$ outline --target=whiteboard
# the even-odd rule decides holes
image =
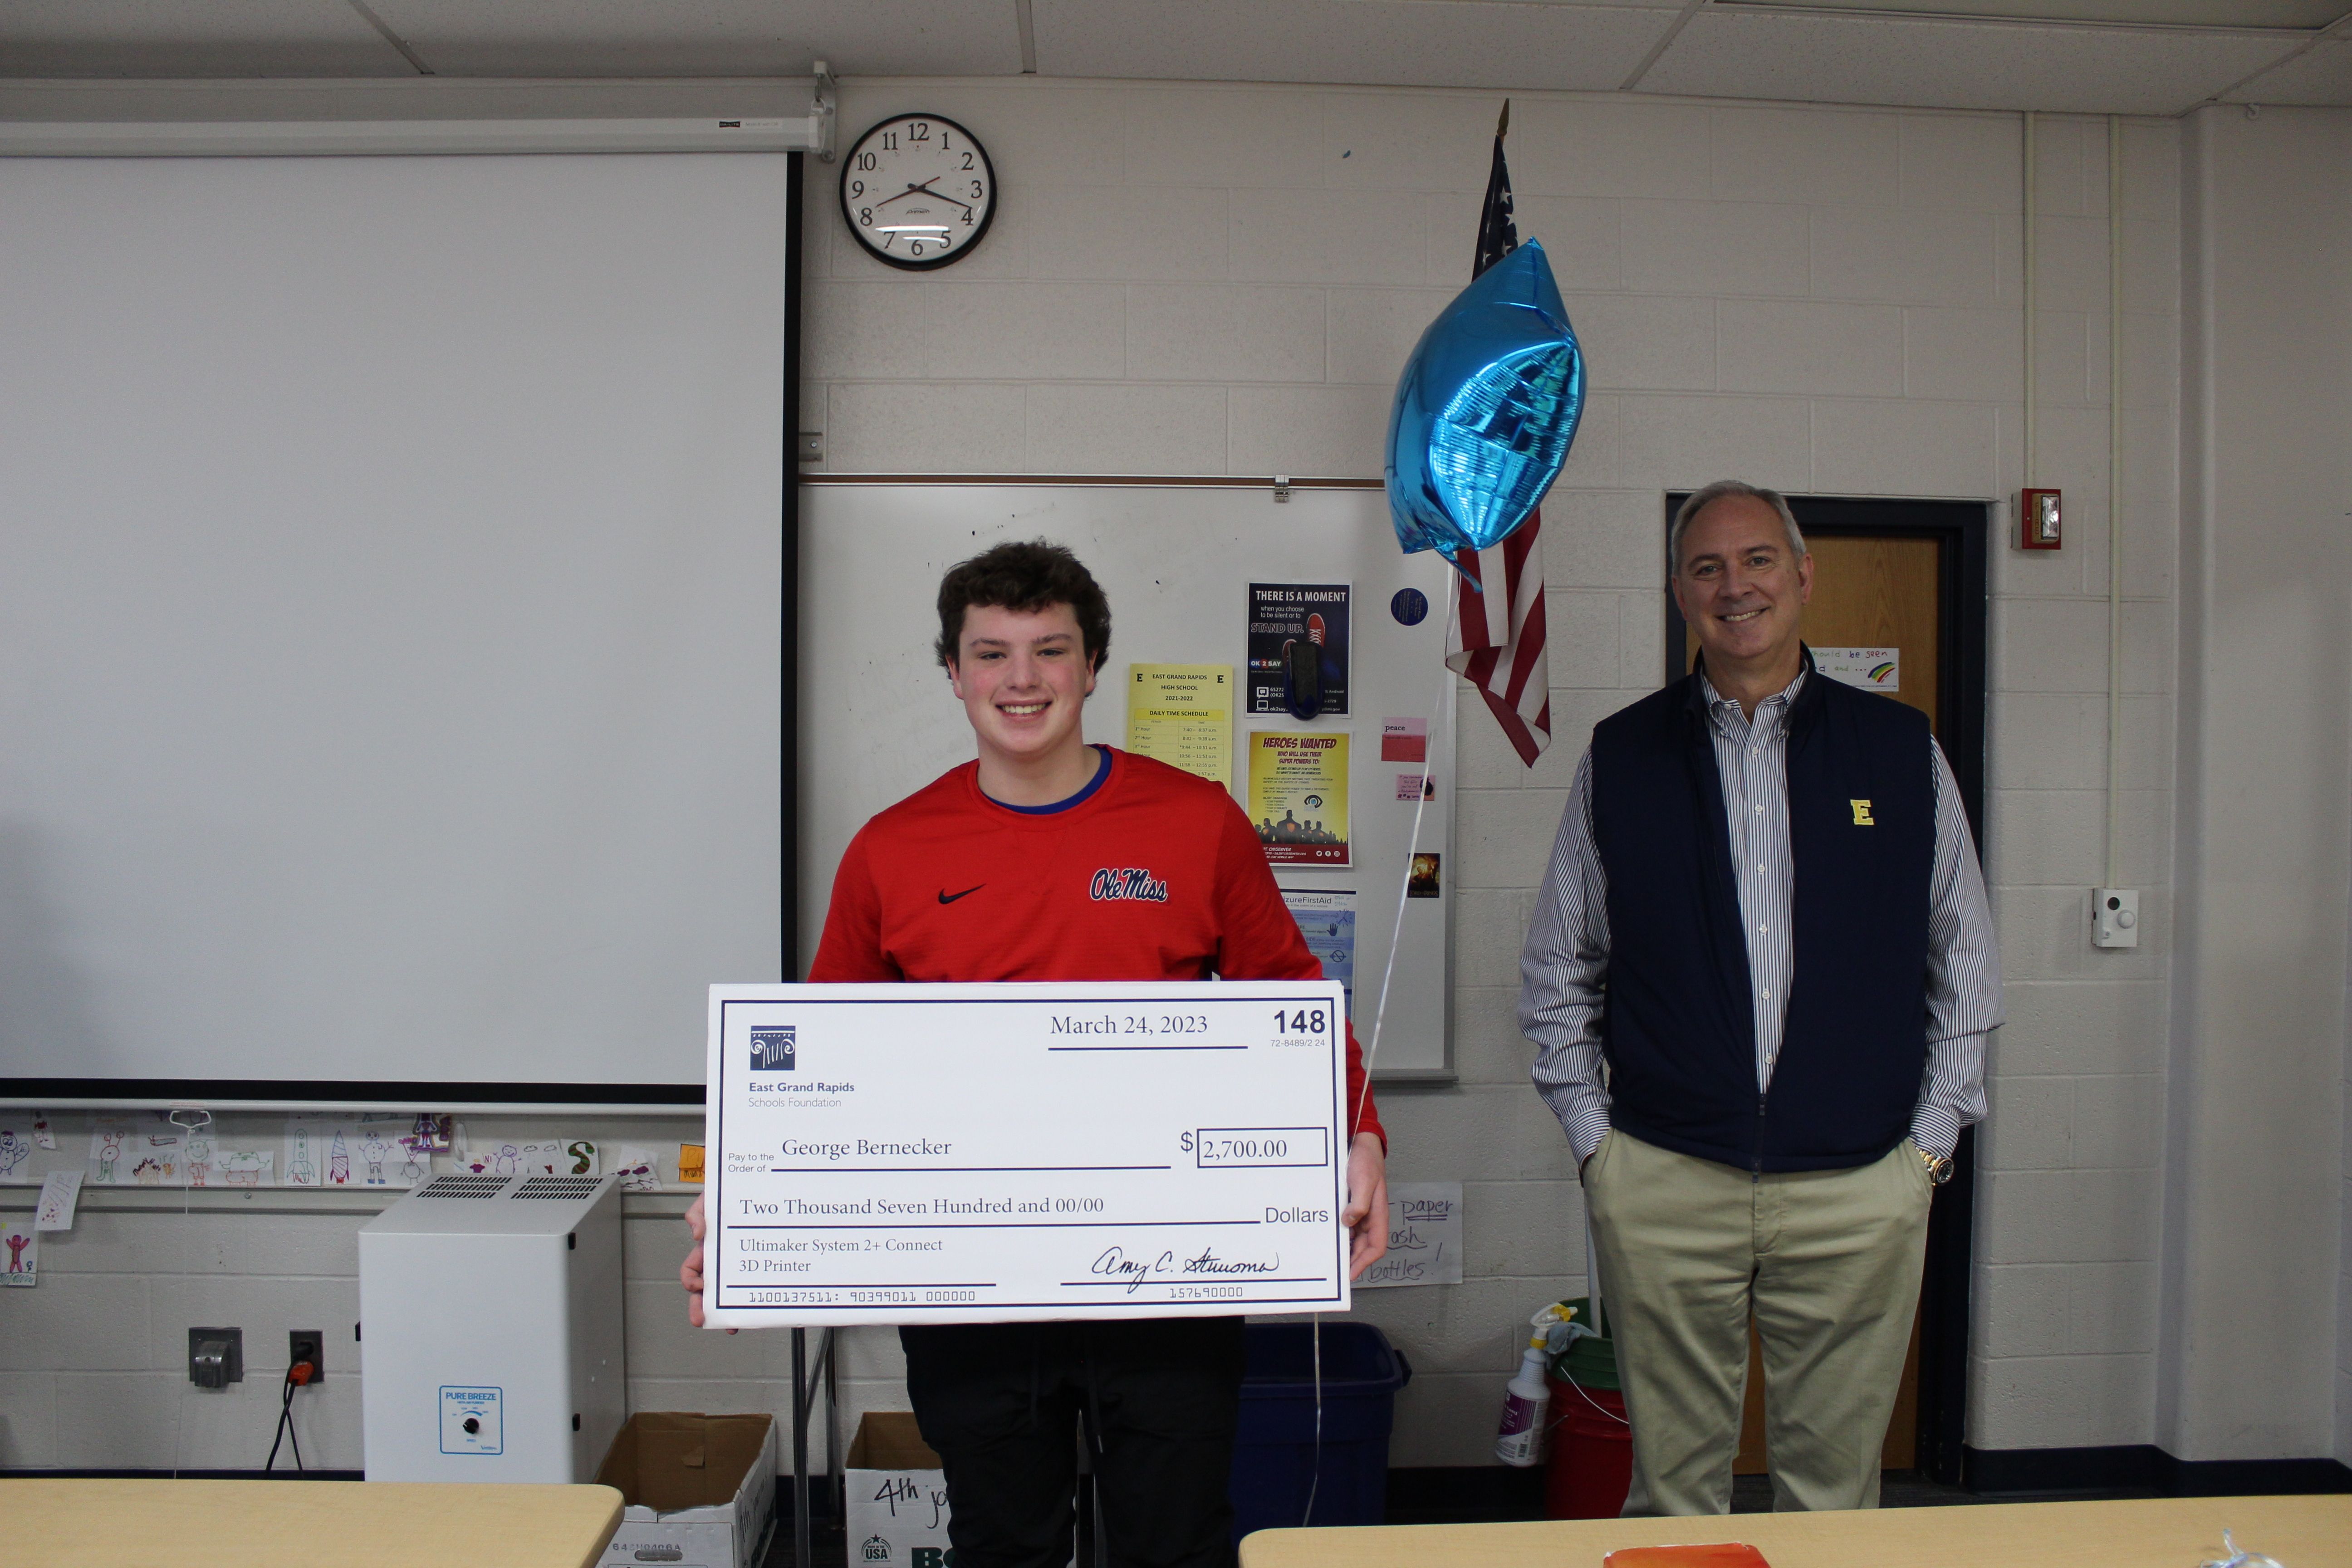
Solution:
[[[781,973],[783,440],[792,219],[787,154],[0,161],[0,1091],[84,1082],[231,1100],[357,1085],[560,1087],[666,1086],[699,1100],[706,984]]]
[[[1285,503],[1265,485],[824,479],[810,476],[802,492],[800,910],[803,972],[820,936],[834,871],[850,838],[870,816],[975,755],[969,724],[935,658],[937,582],[950,566],[1006,539],[1043,538],[1070,546],[1104,585],[1114,618],[1108,654],[1083,725],[1088,742],[1126,745],[1125,687],[1131,664],[1213,663],[1244,670],[1249,583],[1350,583],[1352,634],[1349,713],[1301,723],[1284,714],[1234,716],[1235,786],[1244,778],[1243,749],[1251,730],[1349,732],[1353,864],[1346,868],[1276,867],[1281,886],[1356,892],[1355,1028],[1369,1049],[1392,935],[1397,951],[1373,1071],[1382,1078],[1435,1077],[1449,1074],[1454,770],[1453,679],[1442,660],[1450,570],[1429,554],[1402,554],[1380,489],[1295,487]],[[1384,717],[1424,719],[1437,795],[1423,804],[1418,846],[1442,855],[1439,897],[1402,900],[1415,804],[1396,799],[1395,774],[1423,773],[1423,764],[1380,760]],[[1417,626],[1400,625],[1389,605],[1402,588],[1419,589],[1431,608]]]

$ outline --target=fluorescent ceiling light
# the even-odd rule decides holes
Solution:
[[[1723,9],[1771,6],[1801,8],[1809,11],[1938,16],[2098,24],[2241,28],[2318,29],[2352,13],[2348,0],[1716,0]]]

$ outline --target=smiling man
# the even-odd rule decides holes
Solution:
[[[940,586],[937,655],[977,740],[977,757],[869,820],[844,854],[810,981],[824,983],[1318,979],[1323,975],[1272,879],[1259,835],[1220,785],[1152,760],[1083,742],[1082,718],[1109,643],[1111,615],[1101,588],[1068,549],[1041,542],[1002,543],[949,571]],[[909,1396],[925,1438],[943,1458],[958,1568],[1063,1568],[1071,1557],[1076,1427],[1085,1413],[1110,1561],[1123,1568],[1226,1564],[1234,1559],[1227,1491],[1243,1365],[1243,1321],[1224,1318],[903,1327]],[[1350,1032],[1347,1094],[1355,1110],[1348,1173],[1351,1277],[1386,1250],[1385,1142]],[[700,1322],[699,1246],[681,1268],[693,1321]],[[698,1244],[703,1222],[698,1200],[689,1217]]]
[[[1691,495],[1671,525],[1671,588],[1702,649],[1695,672],[1601,723],[1578,769],[1522,958],[1521,1028],[1540,1049],[1532,1072],[1578,1154],[1635,1452],[1626,1515],[1727,1512],[1744,1393],[1751,1312],[1762,1342],[1769,1466],[1779,1509],[1875,1507],[1882,1452],[1920,1290],[1927,1209],[1963,1127],[1983,1117],[1983,1042],[2000,1018],[1998,963],[1986,898],[1958,786],[1922,713],[1818,675],[1800,636],[1814,566],[1787,501],[1771,490],[1724,480]]]

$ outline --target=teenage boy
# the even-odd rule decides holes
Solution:
[[[1111,614],[1100,587],[1068,549],[1041,542],[1003,543],[950,570],[940,586],[938,657],[976,735],[978,756],[870,820],[845,852],[810,981],[818,983],[1267,979],[1322,977],[1269,873],[1260,836],[1221,786],[1157,762],[1083,742],[1080,719],[1108,647]],[[943,1458],[957,1568],[1064,1568],[1072,1548],[1075,1424],[1085,1413],[1109,1558],[1123,1568],[1189,1568],[1233,1562],[1227,1489],[1243,1363],[1243,1321],[1223,1318],[902,1327],[908,1390],[924,1437]],[[1350,1033],[1347,1092],[1352,1118],[1348,1175],[1351,1278],[1385,1252],[1385,1142]],[[700,1323],[702,1208],[688,1213],[697,1244],[680,1270],[694,1322]]]

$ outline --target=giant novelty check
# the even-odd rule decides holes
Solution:
[[[1344,1231],[1345,1029],[1339,984],[1321,981],[1102,984],[717,985],[710,992],[704,1308],[713,1326],[967,1321],[1344,1310],[1349,1304]]]

